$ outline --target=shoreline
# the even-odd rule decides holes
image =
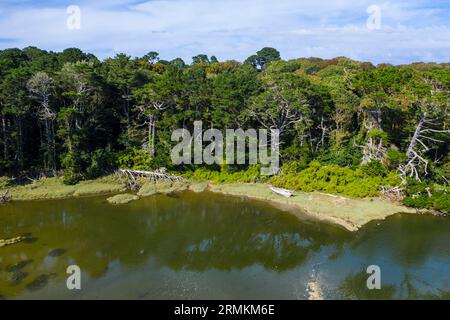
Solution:
[[[314,192],[308,193],[296,191],[292,197],[286,198],[272,192],[266,184],[258,183],[243,183],[215,184],[202,181],[187,181],[182,183],[178,182],[173,184],[164,182],[158,183],[147,182],[136,192],[138,196],[134,200],[156,194],[178,192],[189,190],[193,192],[199,192],[208,191],[225,195],[245,197],[266,202],[270,205],[292,214],[301,219],[313,219],[338,225],[353,233],[369,222],[376,220],[382,220],[391,215],[398,213],[417,213],[416,209],[397,204],[378,198],[367,198],[359,199]],[[9,189],[13,201],[50,200],[92,196],[111,195],[129,192],[113,175],[93,180],[83,181],[71,187],[63,184],[61,178],[45,178],[26,185],[15,186]]]
[[[255,183],[257,184],[210,184],[208,190],[212,192],[235,196],[243,196],[253,199],[265,201],[296,216],[300,219],[309,218],[334,224],[342,227],[349,231],[354,232],[358,230],[367,223],[377,220],[383,220],[389,216],[399,213],[417,213],[416,209],[393,203],[377,198],[365,198],[361,199],[344,197],[335,195],[330,195],[317,192],[306,193],[299,191],[295,191],[293,197],[287,198],[274,194],[268,187],[268,185]]]

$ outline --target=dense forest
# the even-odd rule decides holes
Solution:
[[[420,63],[396,66],[385,64],[375,66],[371,63],[354,61],[344,57],[332,59],[306,58],[283,61],[275,48],[264,48],[241,63],[237,61],[224,61],[202,54],[195,56],[189,65],[179,58],[170,61],[162,60],[155,51],[135,59],[122,53],[102,61],[73,47],[62,52],[49,52],[33,47],[0,50],[0,175],[16,176],[63,171],[65,183],[70,184],[104,175],[118,167],[150,170],[162,167],[196,178],[223,181],[250,181],[269,179],[272,184],[293,189],[308,191],[316,190],[362,197],[379,195],[400,197],[408,205],[424,208],[434,208],[444,212],[450,211],[449,186],[450,175],[449,130],[450,64]],[[204,127],[221,129],[230,128],[275,128],[280,130],[282,170],[275,177],[260,177],[256,166],[198,165],[173,166],[169,153],[176,142],[171,141],[171,131],[180,128],[192,130],[193,122],[202,120]]]

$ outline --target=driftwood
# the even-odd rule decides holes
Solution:
[[[6,192],[0,192],[0,204],[6,203],[10,201],[11,201],[11,197],[9,193],[9,190],[4,191]]]
[[[165,173],[166,169],[165,168],[161,168],[155,171],[145,171],[125,169],[120,169],[116,171],[116,174],[120,176],[125,176],[127,179],[126,183],[126,187],[133,190],[136,190],[140,188],[140,185],[137,178],[145,178],[151,181],[169,181],[171,182],[184,181],[185,179],[179,176],[174,175]]]
[[[0,248],[3,247],[14,244],[21,242],[27,239],[27,237],[25,236],[18,236],[18,237],[7,239],[0,239]]]
[[[403,200],[404,196],[404,189],[399,186],[391,187],[382,186],[380,190],[381,195],[385,198],[393,202],[398,202]]]

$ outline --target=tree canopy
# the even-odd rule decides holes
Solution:
[[[192,129],[194,121],[201,120],[209,128],[276,128],[281,130],[281,160],[286,163],[296,162],[299,169],[306,168],[310,161],[317,160],[324,164],[352,167],[376,161],[389,170],[396,170],[403,180],[432,181],[443,184],[449,184],[449,114],[450,64],[420,63],[399,66],[370,64],[341,57],[333,59],[305,58],[283,61],[277,49],[265,47],[242,63],[235,61],[220,61],[214,56],[200,54],[194,57],[191,66],[179,58],[169,61],[163,60],[155,50],[135,59],[122,53],[100,62],[95,56],[72,47],[61,52],[49,52],[33,47],[22,49],[8,49],[0,51],[0,174],[15,174],[63,169],[68,183],[75,183],[81,179],[98,176],[128,159],[134,159],[135,165],[148,168],[166,167],[173,170],[195,170],[194,166],[173,167],[170,160],[171,132],[178,128]]]

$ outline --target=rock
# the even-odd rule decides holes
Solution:
[[[45,275],[45,274],[37,277],[30,283],[26,286],[27,289],[31,291],[35,291],[39,290],[43,288],[48,284],[50,277],[49,275]]]
[[[19,271],[12,273],[11,280],[11,284],[13,285],[17,285],[21,283],[28,275],[28,272],[24,272],[19,270]]]
[[[188,189],[190,183],[186,182],[150,182],[145,184],[141,187],[141,188],[138,193],[138,195],[144,197],[153,195],[158,194],[170,194],[170,193],[183,191]]]
[[[323,297],[319,283],[315,282],[316,281],[312,281],[307,284],[307,288],[306,290],[308,294],[309,295],[308,300],[323,300]]]
[[[131,194],[120,194],[115,196],[114,196],[107,199],[107,201],[111,204],[119,205],[124,204],[126,204],[139,199],[139,196]]]
[[[64,255],[67,251],[67,250],[59,248],[57,249],[51,250],[48,254],[49,257],[58,257]]]
[[[12,265],[7,266],[6,271],[9,272],[16,272],[20,271],[28,265],[32,263],[34,261],[31,259],[26,259],[28,260],[24,260]]]

